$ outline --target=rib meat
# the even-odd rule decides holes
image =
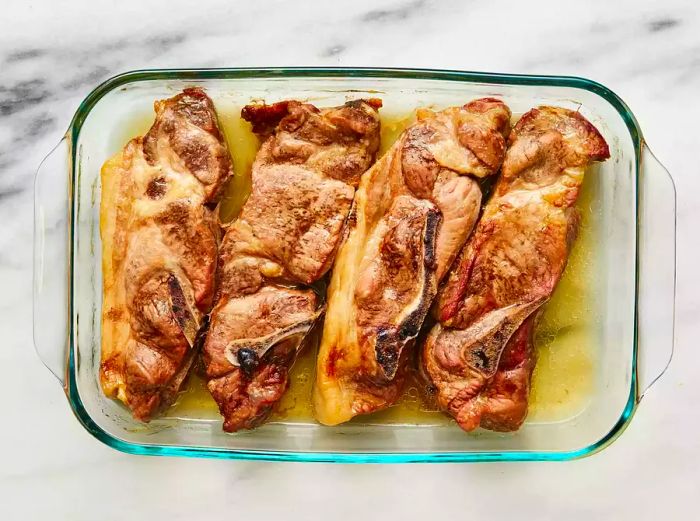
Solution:
[[[422,367],[436,388],[439,405],[453,416],[464,430],[470,431],[480,426],[497,431],[516,431],[526,418],[531,375],[535,364],[535,354],[532,339],[538,311],[551,295],[564,270],[570,249],[577,233],[578,215],[575,205],[586,167],[592,162],[609,158],[608,146],[596,128],[578,113],[563,108],[539,107],[523,115],[512,132],[501,175],[474,233],[456,261],[438,297],[436,312],[439,322],[431,331],[423,348]]]
[[[236,221],[227,229],[222,245],[219,264],[220,286],[203,352],[209,389],[224,417],[224,430],[231,432],[254,427],[263,421],[287,388],[289,369],[304,338],[322,312],[322,304],[317,288],[309,287],[324,276],[332,264],[361,174],[373,163],[379,144],[379,100],[359,100],[334,108],[320,110],[312,105],[291,101],[268,105],[251,105],[243,108],[242,115],[265,140],[256,157],[252,171],[252,191]]]
[[[224,184],[232,172],[229,154],[218,124],[213,104],[202,90],[190,87],[171,99],[155,102],[156,120],[145,137],[131,140],[123,150],[105,163],[102,170],[101,231],[103,250],[104,299],[103,303],[101,383],[105,393],[123,401],[138,419],[146,421],[172,403],[191,364],[197,334],[213,300],[219,227],[214,209]]]
[[[324,424],[339,424],[359,414],[369,413],[391,404],[398,398],[404,376],[408,351],[420,329],[437,290],[438,284],[467,238],[478,215],[481,203],[481,189],[474,179],[496,173],[503,159],[511,112],[503,103],[494,99],[480,99],[463,106],[436,112],[421,109],[416,123],[407,129],[375,166],[362,177],[350,219],[349,233],[338,254],[328,293],[328,306],[317,364],[317,373],[314,391],[314,406],[317,419]]]

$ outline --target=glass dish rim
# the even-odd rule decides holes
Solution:
[[[308,462],[375,463],[483,462],[490,461],[564,461],[582,458],[599,452],[616,440],[627,427],[637,407],[638,336],[639,230],[635,226],[635,297],[632,372],[628,400],[617,422],[605,436],[588,446],[571,451],[415,452],[308,452],[228,449],[179,445],[163,445],[132,443],[118,438],[100,428],[85,409],[78,392],[75,379],[74,308],[74,226],[76,219],[76,208],[73,203],[78,175],[76,168],[77,150],[75,146],[86,117],[99,100],[113,90],[126,84],[154,80],[192,80],[217,79],[280,78],[290,77],[309,78],[362,78],[421,79],[504,85],[569,87],[586,90],[600,96],[613,106],[622,118],[631,136],[635,153],[635,199],[637,222],[639,218],[639,182],[641,153],[644,141],[641,130],[632,112],[620,97],[607,87],[590,79],[573,76],[531,75],[413,68],[335,67],[279,67],[253,68],[186,68],[133,70],[116,75],[97,86],[85,97],[74,114],[67,133],[70,149],[70,170],[69,305],[67,385],[65,390],[73,412],[82,425],[96,438],[107,445],[125,453],[147,455],[181,456],[226,459]]]

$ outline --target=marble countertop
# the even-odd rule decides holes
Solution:
[[[700,118],[700,6],[689,0],[599,2],[478,2],[410,0],[335,2],[238,2],[202,0],[177,4],[171,0],[98,2],[40,0],[8,4],[0,18],[0,314],[7,341],[0,351],[0,394],[4,407],[0,446],[0,519],[144,519],[157,515],[171,519],[304,519],[326,514],[334,519],[367,518],[488,518],[635,519],[680,518],[695,511],[700,470],[699,380],[693,373],[700,364],[700,350],[693,347],[700,336],[700,284],[692,269],[699,261],[698,233],[700,176],[692,154],[700,145],[695,127]],[[41,159],[59,140],[81,99],[100,81],[129,69],[166,67],[287,66],[297,65],[395,66],[574,75],[592,78],[615,90],[634,111],[655,153],[671,172],[678,187],[678,273],[676,353],[669,370],[644,399],[630,427],[615,444],[594,457],[566,463],[358,466],[242,462],[127,456],[100,444],[74,420],[61,389],[34,354],[31,335],[32,176]]]

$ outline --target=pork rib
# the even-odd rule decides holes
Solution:
[[[213,300],[219,226],[214,209],[225,182],[232,173],[229,153],[218,125],[213,103],[201,89],[190,88],[169,99],[155,102],[156,121],[144,137],[131,140],[122,151],[106,162],[102,169],[101,227],[104,292],[102,326],[102,352],[100,378],[105,394],[122,400],[138,419],[146,421],[172,403],[192,362],[196,336]]]
[[[338,254],[328,293],[328,305],[317,365],[314,398],[315,415],[321,423],[332,425],[346,421],[356,415],[372,412],[393,403],[398,397],[404,377],[407,353],[419,331],[436,293],[438,284],[468,236],[478,215],[481,203],[481,191],[476,181],[468,176],[483,177],[496,173],[503,159],[511,112],[503,103],[494,99],[482,99],[436,113],[428,110],[419,110],[417,122],[406,130],[388,152],[362,177],[350,219],[349,233]]]
[[[379,144],[379,99],[350,101],[343,106],[321,110],[312,105],[291,101],[268,105],[251,105],[243,108],[242,115],[265,140],[256,157],[252,171],[252,191],[238,218],[227,230],[222,244],[219,265],[220,285],[203,351],[209,389],[224,417],[224,430],[230,432],[254,427],[263,421],[287,388],[289,371],[304,338],[322,312],[322,304],[317,291],[309,286],[323,277],[332,264],[361,174],[373,163]]]
[[[423,348],[422,367],[436,388],[439,405],[453,416],[464,430],[470,431],[480,426],[497,431],[516,431],[526,418],[531,375],[535,364],[535,354],[532,338],[538,309],[548,300],[564,270],[571,246],[577,234],[578,214],[574,206],[588,164],[609,158],[608,146],[596,128],[577,112],[555,107],[538,107],[522,116],[511,133],[501,175],[474,233],[452,268],[445,286],[441,289],[436,307],[439,322],[431,331]]]

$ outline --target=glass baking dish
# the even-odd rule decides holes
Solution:
[[[40,165],[35,179],[34,340],[38,355],[62,384],[74,413],[85,428],[105,444],[129,453],[273,460],[351,462],[447,462],[537,460],[566,460],[589,455],[607,446],[624,431],[648,387],[666,370],[673,349],[675,281],[675,190],[671,177],[649,150],[633,114],[617,95],[600,84],[582,78],[511,75],[436,70],[304,68],[272,69],[158,70],[129,72],[110,79],[91,92],[80,105],[63,140]],[[122,406],[102,395],[98,380],[102,280],[99,228],[100,167],[129,137],[123,127],[135,113],[148,114],[153,102],[194,84],[205,88],[216,104],[241,105],[257,98],[272,102],[284,98],[306,99],[326,106],[363,96],[382,97],[384,114],[405,112],[415,107],[458,105],[478,96],[502,97],[516,115],[542,103],[579,109],[602,133],[610,145],[611,158],[594,171],[596,182],[590,198],[594,273],[587,288],[593,299],[588,319],[592,333],[592,386],[585,406],[574,415],[554,421],[530,420],[516,433],[505,434],[482,431],[467,435],[451,422],[424,423],[359,421],[327,428],[308,421],[274,421],[250,432],[223,434],[219,417],[186,418],[166,415],[147,424],[135,422]]]

